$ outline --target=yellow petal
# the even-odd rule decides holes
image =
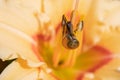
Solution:
[[[120,4],[117,0],[96,0],[98,1],[93,1],[91,7],[85,20],[85,41],[87,45],[94,45],[98,43],[101,39],[107,37],[105,36],[110,36],[108,35],[112,33],[111,27],[112,29],[116,29],[119,27],[114,27],[120,25],[119,22],[119,15],[118,15],[120,12],[120,8],[119,10]]]
[[[41,79],[45,80],[49,79],[50,80],[54,80],[53,76],[52,78],[50,74],[49,75],[49,70],[48,70],[46,65],[42,62],[39,63],[39,66],[35,67],[31,67],[34,65],[32,63],[32,66],[29,66],[26,60],[22,59],[23,58],[18,58],[17,60],[13,62],[4,70],[0,76],[0,80],[36,80]]]
[[[95,76],[99,78],[101,80],[119,80],[120,78],[120,72],[119,67],[120,69],[120,65],[119,61],[120,63],[120,58],[116,58],[114,59],[109,63],[101,68],[95,72]],[[96,80],[97,80],[97,79],[96,78]]]
[[[4,59],[2,60],[10,59],[12,57],[14,58],[18,56],[19,55],[25,58],[25,59],[29,59],[35,61],[39,61],[35,53],[32,48],[32,45],[37,46],[36,42],[29,36],[22,32],[14,28],[12,28],[12,27],[5,24],[0,23],[0,58]]]
[[[1,0],[2,2],[1,6],[0,7],[0,22],[3,23],[4,23],[13,27],[14,28],[26,33],[26,34],[31,35],[35,34],[38,30],[38,23],[34,15],[37,11],[38,13],[39,8],[38,8],[40,4],[40,1],[36,0],[36,2],[32,0],[27,2],[28,1],[23,1],[19,0],[15,1],[17,0],[8,0],[10,1]],[[31,2],[29,5],[28,2]]]

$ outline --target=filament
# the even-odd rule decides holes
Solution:
[[[73,4],[73,8],[70,21],[71,21],[72,25],[74,22],[73,23],[75,16],[75,14],[76,12],[78,7],[79,1],[80,0],[74,0]]]

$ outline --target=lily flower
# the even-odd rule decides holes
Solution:
[[[0,66],[5,68],[0,75],[0,80],[120,80],[120,65],[119,60],[120,62],[119,54],[120,56],[119,41],[120,38],[119,33],[119,28],[120,24],[119,22],[120,12],[119,8],[120,4],[119,0],[95,0],[97,1],[89,0],[80,0],[78,8],[73,26],[74,29],[79,21],[84,20],[84,25],[83,30],[77,31],[76,36],[80,43],[79,47],[76,49],[69,49],[65,48],[62,44],[62,34],[61,17],[64,13],[67,19],[70,19],[71,12],[71,7],[74,1],[64,0],[0,0],[0,59],[3,61],[0,61]],[[5,66],[3,65],[5,62],[10,63]]]

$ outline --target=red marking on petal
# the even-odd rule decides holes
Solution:
[[[37,36],[38,40],[47,41],[49,42],[51,39],[52,38],[51,35],[38,34]]]
[[[71,11],[69,11],[66,13],[66,17],[69,21],[70,20],[72,12],[71,14]]]
[[[37,35],[35,35],[31,37],[36,41],[38,41],[38,39]]]
[[[106,64],[111,60],[112,60],[112,53],[106,49],[102,47],[98,46],[94,46],[93,48],[97,51],[101,51],[98,53],[100,53],[104,56],[107,56],[98,63],[100,64],[98,64],[92,68],[87,71],[92,72],[94,72],[101,67]]]
[[[89,72],[95,72],[95,71],[103,66],[112,60],[112,53],[108,50],[100,46],[93,46],[95,47],[91,48],[92,49],[86,53],[89,53],[90,51],[90,53],[92,56],[96,55],[97,53],[98,57],[99,57],[103,58],[99,60],[98,61],[95,65],[92,64],[90,64],[94,66],[93,67],[88,69],[84,71],[84,73],[80,73],[78,77],[77,76],[76,80],[82,80],[85,74],[85,73]],[[91,53],[91,51],[95,51],[94,54],[94,55]],[[86,58],[87,58],[87,57],[86,56]]]
[[[85,74],[83,73],[78,75],[80,76],[75,79],[77,80],[82,80]]]
[[[35,54],[40,61],[43,61],[43,59],[40,55],[38,51],[38,48],[36,46],[32,45],[32,49]]]
[[[57,34],[62,26],[61,25],[61,21],[57,26],[55,30],[56,35]]]
[[[43,59],[40,55],[38,48],[38,45],[31,44],[31,47],[36,56],[37,56],[38,60],[43,61]],[[31,37],[34,39],[37,43],[38,41],[38,37],[36,35]],[[40,49],[40,48],[39,47],[39,49]]]
[[[56,80],[61,80],[59,78],[52,73],[49,74]]]

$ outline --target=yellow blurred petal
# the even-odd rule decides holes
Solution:
[[[35,67],[30,67],[27,62],[26,60],[19,58],[17,60],[13,62],[4,70],[0,76],[0,80],[36,80],[41,79],[45,80],[49,79],[50,80],[54,80],[54,77],[53,79],[49,73],[49,69],[48,71],[47,67],[45,67],[46,65],[42,62],[39,63],[39,66]]]
[[[0,76],[0,79],[3,80],[10,80],[8,79],[15,80],[19,80],[24,77],[24,76],[29,74],[34,71],[34,69],[26,68],[22,68],[18,62],[14,62],[8,66],[3,72]],[[34,76],[34,75],[33,74],[33,76]],[[36,75],[36,77],[37,77],[37,76]]]
[[[80,18],[82,19],[83,18],[84,19],[89,13],[88,12],[90,8],[92,1],[93,0],[79,0],[80,2],[79,1],[78,11],[80,14]],[[76,0],[74,0],[74,1],[75,1]]]
[[[118,33],[115,31],[114,31],[110,34],[108,35],[110,36],[107,36],[100,41],[99,44],[103,46],[104,47],[105,47],[110,50],[113,54],[115,56],[119,56],[120,52],[120,44],[119,40],[120,42],[120,37],[119,33]]]
[[[120,65],[119,61],[120,63],[120,58],[116,58],[109,63],[101,68],[95,72],[95,76],[99,78],[101,80],[120,80],[120,72],[119,69]],[[97,80],[96,78],[95,80]]]
[[[4,60],[11,59],[11,57],[15,58],[16,57],[19,55],[20,56],[26,58],[24,59],[29,59],[35,61],[39,62],[37,61],[39,61],[35,53],[32,48],[32,45],[37,46],[36,42],[29,36],[22,32],[14,28],[12,28],[12,27],[5,24],[0,23],[0,58],[2,58]]]
[[[4,23],[13,27],[14,28],[15,28],[23,32],[24,32],[29,35],[33,35],[33,34],[37,33],[39,25],[38,27],[38,23],[34,15],[37,11],[38,13],[38,11],[40,7],[39,8],[40,2],[41,1],[36,0],[36,2],[32,0],[27,2],[28,1],[18,0],[10,0],[4,1],[6,0],[1,0],[2,2],[2,3],[0,7],[0,22]],[[28,2],[31,2],[31,4],[28,4]]]
[[[108,34],[110,34],[114,31],[111,29],[115,29],[114,30],[116,29],[119,30],[119,25],[120,27],[119,20],[120,22],[119,18],[120,8],[119,10],[120,4],[120,2],[117,0],[96,0],[98,1],[93,1],[90,9],[87,16],[86,15],[85,24],[85,42],[86,44],[91,46],[96,44],[100,41],[101,41],[102,38],[107,38],[105,37],[110,35]]]

